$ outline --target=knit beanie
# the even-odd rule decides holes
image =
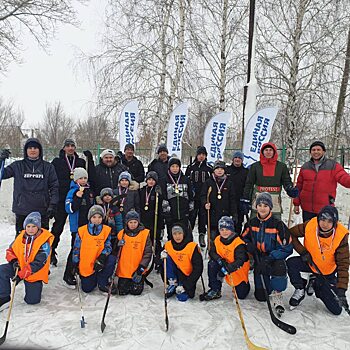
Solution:
[[[310,146],[309,150],[311,153],[311,149],[315,146],[320,146],[323,150],[325,153],[326,149],[326,148],[323,142],[321,141],[314,141]]]
[[[23,225],[24,230],[28,224],[32,224],[36,226],[40,229],[41,229],[41,214],[38,212],[31,212],[31,213],[27,215],[25,219]]]
[[[155,171],[151,171],[147,173],[146,177],[146,181],[151,178],[155,180],[157,183],[158,181],[158,175]]]
[[[104,196],[108,195],[112,197],[113,197],[113,190],[111,188],[105,187],[107,188],[103,188],[100,192],[100,196],[102,200]]]
[[[88,214],[88,220],[90,221],[91,218],[96,214],[100,215],[103,219],[104,215],[105,215],[103,210],[101,206],[97,205],[94,205],[89,209]]]
[[[132,209],[133,210],[131,210],[126,214],[125,218],[125,222],[127,223],[132,220],[135,220],[139,222],[140,224],[140,217],[139,213]]]
[[[202,146],[198,146],[196,153],[196,155],[203,154],[205,154],[207,157],[207,152],[206,147]]]
[[[119,175],[118,182],[119,182],[123,179],[125,179],[129,181],[130,184],[131,180],[131,175],[128,171],[124,171]]]
[[[271,193],[265,192],[261,192],[263,193],[259,193],[256,198],[256,206],[257,206],[262,203],[267,205],[272,210],[273,207],[272,198],[270,194]]]
[[[329,205],[327,205],[321,209],[317,216],[317,218],[318,224],[320,220],[328,220],[332,221],[333,225],[333,229],[335,227],[339,219],[338,211],[336,208]]]
[[[135,151],[135,148],[133,144],[129,143],[125,145],[124,150],[125,153],[125,150],[130,149],[133,151]]]
[[[237,151],[233,153],[232,159],[236,158],[240,158],[243,162],[244,160],[244,155],[241,151]]]
[[[69,138],[65,140],[64,143],[64,147],[67,146],[71,145],[75,147],[76,147],[76,144],[74,140],[70,138]]]
[[[174,225],[171,229],[171,231],[172,235],[177,232],[181,233],[185,235],[185,233],[183,229],[180,225],[176,224],[174,224]]]
[[[100,158],[102,158],[107,155],[113,155],[111,156],[116,157],[116,155],[114,151],[115,150],[109,149],[105,149],[105,150],[101,152]]]
[[[224,217],[221,217],[218,223],[219,230],[225,228],[231,231],[231,232],[235,232],[234,226],[234,222],[233,222],[232,218],[231,218],[227,216],[222,216]]]
[[[175,157],[171,157],[169,160],[168,165],[168,167],[169,169],[172,165],[177,164],[181,169],[181,162],[179,158]]]
[[[213,167],[213,171],[214,170],[219,168],[226,169],[226,165],[224,161],[218,160],[217,159],[214,163]]]
[[[78,167],[74,169],[73,176],[73,180],[76,181],[81,178],[85,177],[88,178],[88,174],[86,170],[84,168]]]
[[[158,146],[157,153],[158,154],[162,152],[164,152],[169,153],[168,149],[165,144],[161,144]]]

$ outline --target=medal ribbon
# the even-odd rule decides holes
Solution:
[[[128,192],[128,188],[124,188],[120,186],[118,186],[118,194],[120,195],[124,193],[127,194]],[[120,204],[120,206],[123,206],[124,204],[124,202],[126,198],[125,196],[123,199],[122,197],[122,200]]]
[[[180,178],[180,173],[177,180],[178,181],[175,181],[171,174],[169,170],[168,169],[168,174],[171,180],[175,186],[175,190],[176,188],[178,191],[178,186]]]
[[[72,175],[75,168],[75,166],[76,158],[74,154],[73,157],[72,166],[71,164],[66,154],[65,153],[65,158],[67,165],[70,170],[70,172]]]
[[[152,186],[151,189],[148,195],[147,191],[147,187],[145,193],[146,198],[146,202],[145,205],[148,206],[149,204],[149,199],[151,195],[153,188]]]
[[[216,179],[214,175],[215,174],[212,174],[214,181],[217,187],[218,193],[219,196],[221,193],[221,191],[225,183],[227,177],[225,174],[224,179],[220,187],[219,187]]]

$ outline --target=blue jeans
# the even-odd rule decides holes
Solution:
[[[342,311],[342,307],[338,303],[334,296],[329,287],[321,276],[315,273],[316,278],[314,286],[315,294],[317,298],[321,299],[321,300],[329,311],[335,315],[339,315]],[[313,272],[307,263],[303,262],[300,256],[295,256],[297,257],[292,257],[287,260],[288,273],[291,283],[295,288],[300,289],[304,288],[305,284],[303,279],[301,276],[301,272]],[[331,287],[334,292],[337,292],[336,284],[337,280],[335,273],[331,273],[333,274],[323,276],[328,280]]]
[[[11,284],[10,280],[14,277],[15,273],[12,264],[8,263],[0,265],[0,297],[2,298],[10,296],[11,292]],[[28,304],[36,304],[40,303],[43,285],[42,281],[31,282],[23,281],[25,288],[25,296],[24,301]]]
[[[210,289],[217,291],[221,291],[222,285],[222,281],[219,277],[218,279],[218,274],[221,270],[221,269],[220,265],[215,261],[216,260],[210,259],[208,263],[208,269],[209,285]],[[235,286],[236,291],[239,299],[244,299],[248,294],[250,290],[250,284],[243,281],[239,285]]]
[[[86,293],[88,293],[94,290],[97,285],[101,286],[102,287],[107,286],[109,278],[112,276],[115,267],[116,261],[116,257],[113,255],[109,255],[107,258],[105,265],[101,272],[96,273],[95,271],[91,276],[84,277],[82,276],[80,277],[82,290]]]

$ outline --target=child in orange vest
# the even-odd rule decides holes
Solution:
[[[239,299],[245,299],[250,290],[250,285],[248,280],[249,266],[249,259],[244,241],[235,233],[233,220],[229,216],[224,216],[219,220],[218,225],[220,236],[216,237],[210,249],[209,253],[210,259],[208,263],[208,273],[210,290],[200,296],[200,300],[205,300],[207,301],[220,298],[223,278],[225,277],[226,282],[230,285],[234,284]]]
[[[24,220],[24,228],[11,245],[6,252],[6,259],[8,263],[0,265],[0,311],[5,309],[9,306],[11,289],[10,279],[18,284],[24,279],[25,293],[24,301],[28,304],[36,304],[40,302],[42,293],[43,283],[48,283],[48,278],[50,262],[51,247],[54,237],[48,230],[41,228],[41,216],[39,212],[32,212]],[[14,274],[18,267],[18,274]]]
[[[97,287],[103,292],[108,292],[109,285],[108,282],[113,273],[116,262],[116,257],[110,254],[112,251],[111,240],[111,227],[102,224],[104,213],[100,205],[93,205],[88,212],[88,224],[83,226],[79,227],[73,247],[73,254],[72,258],[73,264],[72,273],[74,277],[79,271],[82,290],[87,293],[92,291]],[[111,290],[112,294],[116,294],[116,287],[113,285]]]
[[[152,243],[149,234],[149,230],[144,228],[140,223],[140,216],[136,211],[132,210],[125,215],[125,229],[119,232],[117,237],[118,241],[117,246],[122,250],[117,252],[120,256],[116,275],[119,277],[118,282],[118,287],[119,295],[125,295],[129,294],[136,295],[140,295],[144,288],[144,274],[152,258]]]
[[[190,235],[185,231],[186,229],[179,223],[175,223],[171,229],[172,239],[166,242],[164,249],[161,253],[161,260],[166,259],[167,279],[168,286],[167,289],[167,297],[172,297],[176,292],[176,296],[179,301],[186,301],[190,298],[194,297],[196,288],[196,284],[203,271],[203,260],[197,243],[191,241]]]
[[[348,229],[338,222],[338,212],[336,208],[331,206],[324,206],[316,217],[290,229],[294,248],[300,255],[287,259],[288,273],[291,283],[296,288],[289,302],[292,309],[299,305],[305,297],[305,290],[309,296],[315,292],[316,298],[320,298],[330,312],[336,315],[341,313],[342,307],[349,308],[345,293],[348,287],[349,275],[349,245],[348,243],[349,233]],[[312,277],[309,281],[308,287],[306,288],[306,280],[301,277],[301,272],[309,272],[313,273]],[[328,286],[330,286],[337,295],[342,305],[341,306]],[[319,274],[315,265],[328,281],[328,284]],[[299,241],[299,237],[304,237],[304,246]]]

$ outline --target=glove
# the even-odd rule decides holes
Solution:
[[[48,218],[50,219],[54,218],[54,217],[56,213],[56,208],[53,206],[49,206],[46,213]]]
[[[240,205],[239,205],[241,213],[244,215],[247,215],[251,209],[251,205],[249,200],[247,199],[241,198],[240,201]]]
[[[163,200],[162,205],[162,209],[164,213],[170,213],[171,210],[169,202],[167,200]]]
[[[3,160],[8,159],[11,153],[9,149],[2,149],[0,153],[0,160]]]
[[[17,275],[12,278],[12,282],[15,282],[16,287],[22,280],[22,278],[21,278]]]
[[[339,300],[340,303],[339,303],[341,307],[344,307],[344,309],[349,309],[349,307],[346,296],[345,294],[346,290],[342,288],[338,288],[337,291],[337,293]]]
[[[194,209],[194,201],[190,201],[189,204],[189,211],[193,211]]]
[[[223,275],[221,276],[219,277],[222,277],[228,275],[228,270],[226,261],[225,261],[221,259],[217,259],[217,263],[219,264],[221,268],[219,274]]]
[[[167,259],[168,255],[167,251],[165,250],[163,250],[160,255],[161,260],[166,259]]]
[[[301,257],[302,261],[308,264],[313,264],[313,262],[311,254],[310,254],[307,250],[305,251],[301,254]]]
[[[117,246],[120,247],[124,246],[125,244],[125,240],[122,238],[123,239],[119,240]]]
[[[79,268],[78,264],[74,263],[72,267],[71,274],[75,276],[75,275],[79,274]]]
[[[142,280],[143,276],[143,272],[146,270],[140,265],[137,270],[133,273],[132,277],[132,281],[137,284],[139,284]]]
[[[90,150],[84,150],[83,153],[85,157],[89,160],[93,160],[93,156]]]
[[[298,197],[299,195],[299,191],[297,187],[296,186],[294,187],[290,185],[290,186],[286,188],[286,191],[289,197],[294,198]]]
[[[94,271],[97,273],[101,272],[103,269],[105,265],[107,257],[108,256],[104,254],[100,254],[98,258],[95,260],[94,267]]]
[[[249,253],[253,255],[256,253],[257,249],[255,245],[256,244],[251,243],[253,242],[249,242],[245,244],[247,245],[246,246],[248,253]]]
[[[272,259],[268,256],[262,256],[259,263],[257,263],[254,269],[254,271],[258,274],[268,275],[270,270],[271,266]]]

